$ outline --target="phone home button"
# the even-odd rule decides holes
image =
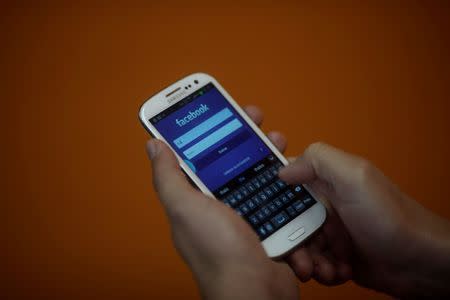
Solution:
[[[288,237],[289,240],[292,241],[296,240],[298,238],[305,233],[304,227],[301,227],[295,231],[290,235]]]

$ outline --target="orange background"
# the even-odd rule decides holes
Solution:
[[[144,149],[147,134],[137,119],[138,108],[147,97],[184,75],[198,71],[210,73],[218,79],[240,104],[258,104],[265,112],[264,130],[278,129],[289,137],[288,155],[298,155],[311,142],[322,140],[371,159],[405,191],[428,208],[445,217],[450,218],[450,206],[448,196],[449,176],[450,20],[447,2],[411,1],[392,3],[388,1],[327,3],[288,1],[209,1],[87,2],[71,1],[40,4],[36,1],[4,2],[0,3],[1,115],[2,199],[1,294],[2,299],[103,299],[197,298],[198,293],[188,270],[172,247],[166,219],[151,186],[150,169]],[[312,282],[300,286],[303,299],[363,298],[372,299],[385,297],[349,283],[339,287],[327,288]]]

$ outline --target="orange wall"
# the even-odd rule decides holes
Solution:
[[[298,155],[311,142],[323,140],[371,159],[404,190],[428,208],[450,219],[449,183],[450,43],[449,10],[445,2],[408,1],[401,3],[374,1],[370,4],[360,1],[323,4],[293,1],[256,1],[245,4],[241,1],[160,1],[133,3],[127,1],[105,7],[105,3],[69,1],[43,5],[33,1],[6,4],[0,4],[1,71],[2,191],[2,229],[0,297],[5,299],[138,298],[197,298],[198,294],[189,272],[172,247],[166,219],[152,189],[149,167],[144,148],[147,135],[137,120],[137,109],[145,99],[176,79],[196,70],[213,74],[241,104],[259,104],[266,113],[264,130],[275,129],[285,132],[289,139],[288,155]],[[300,287],[304,299],[376,299],[384,297],[351,284],[329,289],[310,282]]]

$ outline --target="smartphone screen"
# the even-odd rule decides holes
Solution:
[[[283,164],[212,83],[206,85],[150,119],[152,124],[190,168],[220,201],[232,208],[250,224],[263,241],[278,229],[285,225],[316,203],[312,197],[302,185],[290,186],[280,180],[277,175],[278,170]]]

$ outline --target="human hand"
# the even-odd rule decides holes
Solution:
[[[399,297],[425,297],[450,294],[449,284],[450,272],[450,226],[448,221],[442,219],[428,211],[404,194],[379,171],[366,160],[349,154],[322,143],[310,145],[301,157],[280,172],[280,177],[289,183],[304,183],[328,205],[328,218],[320,231],[306,244],[289,255],[286,259],[302,282],[313,278],[326,285],[336,285],[352,279],[361,285]]]
[[[163,142],[153,139],[148,144],[148,151],[152,164],[154,186],[167,213],[175,246],[192,271],[204,298],[225,299],[298,299],[298,286],[294,274],[287,264],[280,262],[275,262],[268,258],[257,236],[248,224],[231,209],[219,201],[205,195],[191,186],[180,169],[178,162],[172,152]],[[286,144],[284,137],[277,133],[270,133],[268,138],[283,152]],[[262,114],[256,107],[247,107],[246,112],[258,125],[262,120]]]

